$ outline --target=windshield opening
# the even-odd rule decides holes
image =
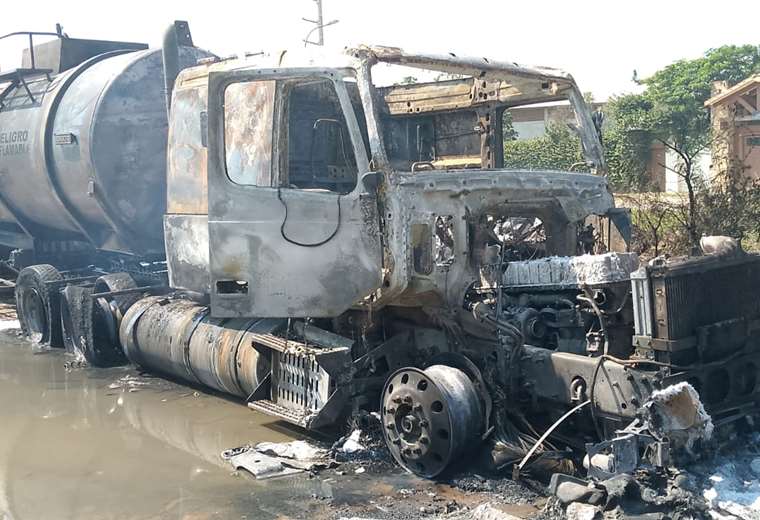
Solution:
[[[390,165],[394,170],[411,172],[502,168],[591,172],[596,168],[586,157],[577,111],[577,100],[570,102],[577,89],[571,79],[555,78],[520,73],[512,76],[506,71],[467,75],[419,66],[419,59],[414,67],[381,61],[372,67],[372,80],[378,94],[379,120]],[[543,157],[557,157],[556,153],[546,153],[547,148],[561,150],[562,161],[546,161]],[[550,117],[546,117],[542,105],[552,105]]]

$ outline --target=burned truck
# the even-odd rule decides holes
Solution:
[[[759,356],[755,344],[760,309],[755,301],[760,258],[749,253],[642,262],[628,250],[630,214],[613,203],[597,125],[572,77],[562,71],[488,59],[411,53],[396,48],[361,46],[332,56],[286,52],[223,60],[213,58],[182,71],[171,86],[164,179],[167,204],[162,218],[145,223],[143,233],[163,232],[166,280],[145,280],[137,269],[92,278],[37,265],[20,270],[16,294],[21,324],[40,341],[54,341],[60,322],[68,346],[95,364],[123,362],[240,398],[251,408],[313,431],[339,428],[362,409],[378,412],[389,451],[401,466],[423,477],[436,477],[467,450],[489,438],[510,447],[502,465],[523,469],[558,445],[587,452],[590,473],[625,472],[640,464],[664,465],[678,434],[651,420],[652,396],[683,381],[698,391],[716,426],[727,429],[757,412]],[[565,99],[576,116],[571,126],[581,142],[584,173],[504,168],[504,112],[515,107]],[[384,86],[378,77],[391,73],[413,70],[422,80]],[[79,149],[79,135],[67,143],[70,158]],[[683,417],[683,432],[701,417]]]

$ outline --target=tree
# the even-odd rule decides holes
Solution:
[[[508,109],[503,111],[502,118],[502,137],[504,142],[517,140],[519,136],[514,126],[512,113]]]
[[[700,218],[698,214],[698,193],[701,188],[697,161],[699,154],[707,149],[711,141],[709,114],[703,103],[710,97],[712,83],[720,79],[734,84],[760,69],[760,47],[750,45],[738,46],[731,45],[709,50],[701,58],[677,61],[639,82],[647,88],[642,94],[633,94],[619,97],[614,101],[615,123],[618,128],[639,139],[659,141],[678,158],[675,165],[661,165],[683,179],[687,192],[687,204],[683,222],[692,251],[698,248],[700,237]]]

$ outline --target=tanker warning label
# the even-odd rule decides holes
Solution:
[[[28,140],[29,134],[28,130],[20,130],[16,131],[0,132],[0,157],[29,153],[29,147]]]

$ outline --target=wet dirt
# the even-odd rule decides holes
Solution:
[[[535,516],[543,502],[530,495],[507,496],[499,489],[490,491],[448,482],[432,482],[419,479],[389,464],[357,460],[317,474],[258,481],[244,472],[236,472],[219,456],[223,450],[249,443],[307,438],[304,432],[249,410],[241,403],[139,372],[133,367],[107,368],[71,367],[73,358],[58,350],[39,350],[23,339],[17,329],[0,330],[0,519],[174,519],[192,520],[224,518],[259,519],[329,519],[345,517],[384,518],[433,517],[470,509],[487,500],[518,517]],[[0,305],[0,319],[14,319],[4,305]]]

